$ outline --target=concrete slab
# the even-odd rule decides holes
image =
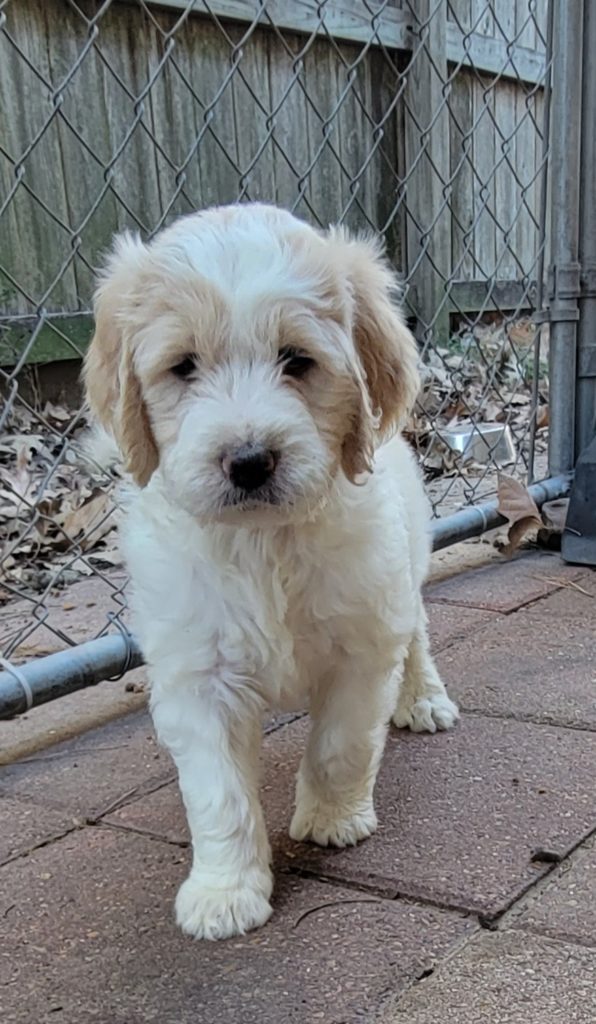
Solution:
[[[593,766],[596,761],[596,734],[467,716],[454,732],[431,736],[391,733],[378,782],[376,799],[380,822],[379,832],[361,846],[345,851],[321,850],[310,845],[293,843],[287,835],[293,802],[294,777],[305,742],[308,721],[302,720],[269,736],[265,741],[263,799],[278,870],[305,870],[314,875],[365,887],[391,897],[405,895],[478,912],[488,917],[496,916],[552,866],[531,861],[536,849],[562,856],[596,824],[596,796],[593,785]],[[128,804],[108,817],[114,824],[154,834],[178,842],[188,842],[185,820],[175,785]]]
[[[41,807],[35,804],[8,798],[0,797],[0,864],[28,851],[39,844],[51,838],[64,833],[68,829],[76,826],[78,820],[65,811]]]
[[[574,854],[572,860],[555,871],[549,884],[538,897],[530,901],[514,926],[530,931],[596,948],[596,846],[593,840],[588,846]]]
[[[517,932],[508,931],[501,933],[481,933],[431,976],[418,982],[379,1017],[379,1024],[436,1024],[443,1021],[452,1021],[456,1024],[567,1024],[592,1024],[596,1017],[596,952],[587,949]]]
[[[542,722],[596,729],[596,599],[574,589],[567,589],[484,627],[481,634],[455,644],[438,656],[438,666],[451,694],[463,709]]]
[[[524,553],[512,559],[456,575],[429,587],[427,591],[427,601],[508,613],[555,592],[568,581],[580,580],[586,569],[568,566],[556,554],[539,552]]]
[[[429,621],[429,630],[432,650],[435,654],[456,642],[476,634],[483,629],[501,618],[499,613],[473,608],[461,607],[455,608],[447,604],[427,602],[426,609]]]
[[[51,750],[0,769],[0,795],[26,800],[48,808],[68,809],[71,815],[83,818],[93,818],[115,805],[156,786],[173,775],[173,765],[166,751],[157,744],[148,714],[140,711],[81,736],[55,746]]]
[[[300,866],[323,877],[345,880],[392,895],[406,895],[473,910],[489,918],[499,914],[547,869],[546,864],[531,860],[536,850],[562,857],[596,825],[596,794],[593,784],[593,767],[596,762],[596,735],[495,719],[467,716],[453,732],[430,736],[391,732],[378,781],[376,799],[380,820],[378,833],[361,846],[343,851],[326,851],[285,839],[292,797],[293,777],[304,742],[305,728],[293,726],[273,736],[264,799],[276,846],[285,852],[294,868]]]
[[[275,895],[275,914],[266,927],[248,936],[219,943],[197,943],[183,936],[173,923],[172,900],[187,869],[187,854],[174,847],[107,828],[86,828],[0,870],[0,959],[3,1024],[28,1024],[32,1021],[87,1021],[108,1024],[281,1024],[354,1022],[369,1019],[391,991],[399,991],[476,928],[472,920],[456,914],[399,902],[373,900],[365,894],[300,878],[280,878]]]

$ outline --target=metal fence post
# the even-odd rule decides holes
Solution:
[[[583,43],[583,79],[581,133],[581,164],[579,257],[581,268],[579,308],[576,406],[575,413],[575,453],[576,459],[596,435],[596,204],[594,192],[594,176],[596,165],[596,4],[588,2],[584,4]]]
[[[551,0],[554,4],[553,39],[553,89],[551,103],[552,146],[551,153],[551,235],[552,243],[550,277],[550,408],[549,473],[555,475],[571,471],[575,460],[575,390],[577,346],[578,299],[580,291],[579,238],[580,151],[582,82],[583,0]]]

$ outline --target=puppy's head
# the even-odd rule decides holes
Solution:
[[[96,330],[85,365],[85,380],[91,409],[118,442],[132,477],[143,487],[158,468],[172,500],[203,521],[252,523],[264,521],[290,522],[308,515],[323,502],[339,472],[353,482],[371,469],[374,449],[384,435],[397,428],[413,402],[417,391],[416,346],[392,297],[394,281],[375,242],[351,239],[340,229],[322,235],[288,214],[270,207],[248,205],[215,209],[180,220],[147,246],[128,234],[117,240],[95,296]]]

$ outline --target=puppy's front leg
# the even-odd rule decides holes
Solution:
[[[225,684],[218,681],[188,678],[153,689],[152,712],[158,736],[169,749],[176,763],[192,840],[193,860],[191,873],[179,890],[176,901],[177,922],[184,931],[197,938],[218,939],[244,933],[265,923],[271,912],[269,901],[272,889],[269,846],[258,796],[258,765],[261,736],[261,708],[251,696],[240,696]]]
[[[379,671],[374,658],[339,656],[332,676],[323,681],[313,696],[310,709],[312,728],[297,779],[295,812],[290,827],[290,836],[297,840],[311,840],[319,845],[345,847],[371,835],[378,826],[373,801],[373,791],[385,741],[390,716],[397,696],[406,650],[405,645],[397,654],[393,670]]]

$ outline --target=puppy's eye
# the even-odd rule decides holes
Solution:
[[[309,370],[315,366],[315,361],[305,353],[298,349],[287,346],[280,349],[278,356],[278,363],[281,367],[284,375],[293,378],[301,378],[305,376]]]
[[[197,366],[196,361],[194,356],[187,356],[175,365],[171,367],[171,372],[178,378],[183,380],[189,377],[193,373]]]

